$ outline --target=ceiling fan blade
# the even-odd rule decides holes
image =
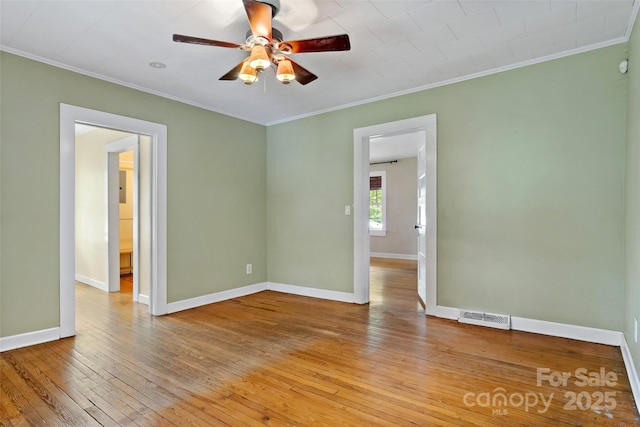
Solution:
[[[273,11],[272,7],[268,4],[253,0],[243,0],[243,2],[247,15],[252,33],[253,33],[254,37],[262,37],[271,42],[272,38],[272,17]]]
[[[246,60],[247,59],[245,59],[232,69],[224,75],[219,78],[219,80],[235,80],[238,78],[243,65]]]
[[[195,37],[178,34],[173,34],[173,41],[177,42],[195,44],[214,46],[229,48],[241,48],[245,45],[240,45],[236,43],[227,42],[214,40]]]
[[[286,58],[291,62],[295,74],[295,78],[300,84],[305,85],[317,79],[318,77],[289,58]]]
[[[314,52],[337,51],[345,51],[350,50],[350,43],[349,36],[346,34],[341,35],[322,37],[310,39],[287,41],[279,42],[279,50],[280,50],[286,53],[301,53]]]

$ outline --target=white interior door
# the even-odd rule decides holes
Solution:
[[[415,228],[417,232],[417,256],[418,260],[417,273],[418,278],[417,283],[419,297],[423,306],[426,307],[427,297],[427,284],[426,277],[427,255],[427,179],[426,139],[423,132],[420,134],[423,135],[418,144],[417,167],[417,216]]]

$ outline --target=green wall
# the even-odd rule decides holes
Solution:
[[[267,128],[267,253],[269,281],[293,285],[347,292],[353,292],[353,216],[344,216],[344,206],[353,204],[353,170],[352,125],[346,117],[335,113],[333,122],[326,122],[326,114],[320,118],[309,118]],[[334,126],[342,131],[329,129]]]
[[[629,45],[628,98],[627,123],[626,180],[625,217],[625,308],[624,329],[625,337],[632,354],[636,369],[640,372],[640,345],[634,341],[634,318],[640,320],[640,161],[640,99],[640,27],[636,23]]]
[[[625,143],[627,131],[627,76],[619,75],[616,64],[627,55],[625,44],[468,81],[276,125],[267,128],[4,53],[0,57],[0,197],[0,311],[0,337],[55,327],[59,323],[58,301],[58,224],[59,102],[167,124],[168,130],[168,302],[267,281],[347,292],[353,292],[353,216],[344,216],[344,206],[353,203],[353,129],[433,113],[438,113],[438,288],[440,305],[504,313],[536,319],[615,330],[627,329],[638,306],[628,302],[626,319],[622,309],[625,300],[638,299],[637,273],[628,260],[625,283],[623,231],[624,220]],[[627,216],[640,209],[640,199],[628,192]],[[640,142],[629,119],[629,150],[636,149]],[[627,238],[627,247],[640,253],[640,229],[637,238]],[[247,277],[244,264],[253,263],[254,273]],[[638,111],[630,102],[629,114]],[[640,170],[630,159],[630,169]]]
[[[626,56],[626,45],[619,45],[481,78],[268,127],[267,132],[267,248],[269,281],[353,292],[353,218],[344,216],[344,205],[353,203],[353,128],[435,113],[438,117],[438,304],[619,331],[623,322],[623,206],[627,78],[617,71],[618,62]]]
[[[59,310],[59,103],[65,103],[164,124],[168,126],[168,263],[168,302],[175,301],[266,281],[265,185],[266,175],[266,131],[264,127],[40,63],[2,52],[0,58],[0,216],[1,243],[0,249],[0,336],[4,337],[59,326]],[[245,263],[253,263],[253,275],[245,275]]]

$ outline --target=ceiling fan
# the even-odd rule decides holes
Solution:
[[[244,7],[249,21],[250,28],[246,36],[246,43],[240,44],[195,37],[178,34],[173,34],[173,41],[178,42],[232,48],[244,51],[251,52],[249,56],[220,78],[220,80],[235,80],[239,78],[246,84],[251,84],[257,81],[258,74],[272,64],[276,67],[276,77],[281,82],[287,84],[294,80],[304,85],[316,80],[317,76],[301,66],[285,55],[300,53],[350,50],[350,42],[347,34],[309,39],[287,41],[283,41],[282,33],[272,26],[272,18],[276,15],[280,8],[279,0],[243,0]]]

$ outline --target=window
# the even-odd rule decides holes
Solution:
[[[370,235],[375,236],[386,236],[386,171],[372,171],[370,174],[370,204],[369,227]]]

